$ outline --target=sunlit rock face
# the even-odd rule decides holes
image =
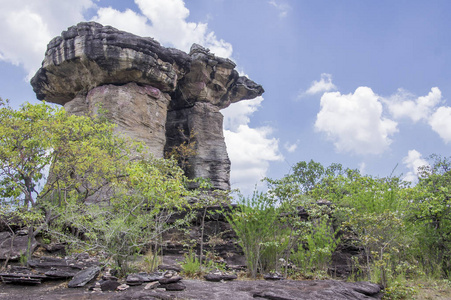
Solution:
[[[194,44],[189,54],[173,48],[165,48],[152,38],[141,37],[93,22],[87,22],[71,27],[49,43],[42,66],[30,81],[38,99],[63,105],[70,114],[94,114],[99,107],[105,110],[108,118],[117,125],[121,133],[144,142],[155,156],[163,157],[165,152],[184,142],[191,132],[195,133],[192,140],[196,154],[188,158],[189,163],[185,170],[189,178],[201,177],[209,178],[215,188],[229,189],[230,162],[224,141],[222,124],[223,118],[219,110],[235,102],[260,96],[264,91],[262,87],[244,76],[239,76],[235,63],[228,59],[217,57],[201,46]]]

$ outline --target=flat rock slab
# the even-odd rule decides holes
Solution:
[[[273,299],[288,300],[295,299],[318,300],[322,299],[329,300],[343,300],[350,299],[354,300],[367,299],[381,299],[382,295],[379,285],[366,282],[358,282],[354,283],[331,280],[317,281],[295,281],[291,280],[277,281],[266,281],[262,280],[252,281],[236,281],[221,283],[191,280],[182,280],[186,288],[183,292],[177,292],[176,296],[185,299],[238,299]]]
[[[358,300],[381,299],[382,294],[378,285],[366,282],[358,282],[354,283],[330,280],[318,281],[294,281],[290,280],[278,281],[267,281],[261,280],[251,281],[211,282],[196,280],[183,280],[183,284],[187,288],[182,291],[175,291],[145,290],[143,286],[134,286],[122,292],[91,292],[87,288],[71,289],[65,288],[65,284],[56,285],[53,281],[35,286],[21,286],[0,284],[0,299],[12,300],[17,299],[19,294],[21,300],[36,299],[56,300],[62,299],[69,300],[92,299],[98,300],[103,299],[185,299],[207,300],[214,299],[220,300],[227,299],[241,300],[260,299],[284,299],[327,300]]]
[[[237,279],[237,275],[231,274],[215,274],[211,273],[204,276],[205,280],[215,282],[220,282],[221,280],[228,281],[234,280]]]
[[[68,287],[71,288],[82,287],[95,278],[100,272],[101,268],[97,266],[93,266],[88,268],[77,273],[73,278],[68,284]]]
[[[40,284],[43,279],[46,279],[46,276],[33,274],[11,273],[1,273],[0,276],[1,281],[5,283],[24,284]]]

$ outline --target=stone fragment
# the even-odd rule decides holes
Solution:
[[[46,275],[50,279],[63,279],[70,278],[74,276],[79,272],[85,268],[98,265],[97,261],[92,259],[88,254],[84,255],[79,255],[78,257],[66,258],[43,256],[38,259],[33,259],[28,261],[28,265],[34,269],[35,271]]]
[[[216,282],[223,281],[229,281],[237,279],[237,275],[233,274],[227,274],[225,273],[219,272],[217,273],[210,273],[204,276],[204,278],[208,281]]]
[[[127,290],[130,286],[126,284],[122,284],[120,285],[116,288],[118,291],[122,291]]]
[[[178,272],[181,272],[182,270],[181,266],[177,265],[170,265],[160,264],[162,265],[158,265],[158,269],[161,270],[170,270]]]
[[[31,285],[40,284],[42,280],[46,279],[47,277],[43,275],[29,274],[30,273],[25,274],[21,273],[1,273],[0,276],[0,280],[4,283],[10,283],[27,285]]]
[[[114,280],[105,280],[100,283],[101,290],[104,291],[115,291],[121,284],[118,282]]]
[[[93,266],[88,268],[77,273],[73,278],[68,284],[68,287],[71,288],[81,287],[85,285],[92,280],[98,275],[100,271],[100,267],[96,266]]]
[[[129,274],[126,279],[126,283],[131,286],[133,286],[142,285],[142,284],[144,281],[143,277],[137,274]]]
[[[159,287],[167,289],[165,290],[167,291],[182,291],[186,289],[186,286],[178,282],[173,283],[163,284],[162,283]]]
[[[46,276],[51,277],[55,279],[59,279],[70,278],[76,275],[80,270],[71,268],[72,269],[58,270],[51,270],[44,273]]]
[[[111,280],[118,281],[118,278],[115,276],[108,274],[106,274],[102,276],[102,280]]]
[[[157,281],[163,277],[163,274],[160,272],[155,272],[153,273],[149,273],[151,274],[145,273],[138,273],[138,274],[143,280],[143,282],[152,282]]]
[[[145,287],[144,288],[144,289],[149,290],[149,289],[153,289],[157,288],[160,284],[158,281],[155,281],[147,283]]]
[[[171,277],[166,277],[159,279],[159,283],[162,284],[167,284],[179,282],[181,279],[182,281],[182,277],[178,276],[173,276]]]

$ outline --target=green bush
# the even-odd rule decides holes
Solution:
[[[184,274],[189,277],[194,277],[195,275],[199,275],[201,272],[201,265],[199,260],[197,256],[191,249],[188,254],[185,254],[185,259],[181,264],[182,269]]]
[[[261,258],[265,248],[269,246],[268,242],[272,240],[275,234],[278,212],[272,200],[263,193],[255,191],[251,197],[247,197],[239,196],[238,207],[226,218],[239,238],[239,243],[244,252],[248,269],[251,277],[256,278],[258,270],[261,266]]]
[[[389,287],[385,288],[384,293],[384,295],[382,299],[387,300],[397,300],[408,299],[406,300],[412,299],[418,293],[418,289],[414,287],[410,286],[404,281],[400,281],[400,282],[397,281],[392,283]]]

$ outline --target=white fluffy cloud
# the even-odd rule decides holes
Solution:
[[[393,95],[386,101],[388,108],[390,112],[394,118],[401,118],[405,117],[409,118],[414,122],[422,120],[427,120],[431,114],[433,110],[440,102],[442,98],[441,92],[438,87],[433,87],[429,93],[425,96],[415,98],[415,96],[405,90],[399,89],[397,93]]]
[[[232,53],[232,45],[216,37],[213,31],[208,31],[208,27],[206,23],[200,23],[188,22],[189,11],[182,0],[155,0],[151,1],[143,0],[134,0],[141,12],[139,13],[129,10],[121,12],[112,8],[103,8],[98,10],[97,14],[92,20],[106,25],[110,25],[122,30],[128,31],[143,36],[150,36],[154,38],[164,45],[175,47],[184,51],[188,51],[193,43],[200,44],[208,48],[216,55],[223,57],[231,57]]]
[[[221,111],[224,116],[224,134],[227,146],[228,153],[232,164],[231,177],[232,188],[240,188],[242,193],[247,194],[251,193],[253,188],[260,180],[266,176],[268,171],[270,162],[283,160],[283,156],[279,152],[279,141],[275,138],[271,137],[272,133],[272,128],[266,126],[264,127],[251,128],[249,125],[251,114],[256,111],[263,100],[262,96],[257,99],[239,102]]]
[[[83,13],[88,9],[94,6],[91,0],[64,1],[56,0],[39,1],[19,0],[11,1],[7,0],[1,0],[0,21],[0,60],[2,60],[23,67],[30,78],[40,66],[43,59],[47,43],[55,36],[60,34],[62,30],[83,20]],[[64,15],[63,19],[60,15]]]
[[[332,83],[332,74],[322,73],[321,75],[321,79],[318,81],[313,81],[311,85],[307,91],[306,90],[305,94],[310,95],[312,95],[326,92],[334,90],[336,90],[336,86]]]
[[[451,140],[451,107],[442,106],[437,109],[431,116],[428,121],[432,129],[443,139],[445,143],[449,143]]]
[[[333,141],[337,150],[341,152],[353,152],[359,154],[379,154],[387,150],[392,141],[389,137],[397,131],[397,123],[382,116],[383,108],[379,96],[374,93],[370,87],[360,87],[355,90],[354,94],[342,94],[339,92],[333,92],[325,93],[321,98],[321,108],[315,123],[315,129],[326,134],[327,138]]]
[[[403,180],[412,182],[416,182],[418,179],[418,173],[419,173],[418,169],[423,166],[427,166],[429,165],[427,161],[426,160],[422,158],[422,154],[416,150],[414,148],[413,150],[409,150],[407,156],[403,158],[402,162],[410,171],[404,176]]]

